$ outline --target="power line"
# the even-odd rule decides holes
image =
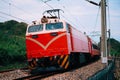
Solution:
[[[82,26],[82,29],[86,30],[86,27],[84,26],[79,22],[80,27],[81,25],[80,29]],[[69,10],[64,7],[64,9],[66,9],[66,11],[70,14],[68,15],[72,16],[71,12]],[[76,18],[74,18],[76,22],[80,21]]]
[[[81,24],[79,20],[76,18],[72,18],[77,22],[79,22],[77,23],[81,26],[78,28],[83,28],[81,29],[86,30],[86,27],[82,25],[84,24]],[[73,16],[69,10],[64,6],[62,4],[63,7],[70,16]],[[69,20],[70,22],[74,23],[71,21],[70,20],[70,19]],[[66,1],[68,2],[70,1]],[[59,5],[61,5],[60,3]],[[70,3],[68,3],[68,4],[69,4]],[[66,13],[66,15],[67,15],[67,14]]]
[[[108,9],[107,7],[108,15],[108,22],[109,24],[108,25],[110,30],[111,23],[110,19],[110,15],[109,6],[109,1],[107,0],[107,5]]]
[[[1,16],[0,15],[1,18],[8,19],[8,18]]]
[[[9,5],[9,9],[11,9],[10,5],[11,6],[12,6],[17,9],[25,13],[26,14],[28,14],[33,16],[35,15],[32,15],[32,13],[27,12],[21,8],[11,3],[4,0],[2,0],[3,2]],[[12,10],[9,10],[9,14],[10,12]]]
[[[44,3],[51,8],[54,9],[52,6],[47,3],[49,1],[44,1],[42,0],[43,4]],[[50,1],[52,0],[48,0]]]
[[[51,5],[46,2],[52,1],[50,0],[45,1],[41,0],[41,1],[51,8],[54,9]],[[61,16],[73,24],[73,25],[78,26],[75,24],[70,20],[66,17],[61,14]],[[83,30],[85,28],[84,26]],[[78,21],[77,19],[76,21]],[[55,14],[55,13],[54,12],[54,14]]]
[[[19,20],[26,22],[26,21],[22,19],[12,15],[10,15],[4,12],[0,11],[0,13],[5,15],[8,16],[12,17]]]
[[[99,8],[96,16],[95,25],[93,29],[94,32],[97,26],[98,19],[100,8],[99,6]]]
[[[101,35],[95,32],[99,32],[97,31],[96,30],[97,24],[99,15],[100,9],[100,5],[101,3],[98,4],[98,3],[88,0],[85,1],[88,1],[89,3],[93,3],[91,4],[98,6],[98,9],[95,21],[95,26],[94,24],[93,31],[89,34],[93,34],[90,36],[96,37],[94,36],[99,36]]]
[[[49,0],[45,1],[41,0],[42,2],[51,8],[54,9],[54,8],[46,2],[50,1],[52,0]],[[53,12],[55,16],[57,15]]]
[[[69,19],[63,15],[61,14],[62,17],[68,21],[75,26],[78,26],[74,23]]]
[[[43,4],[44,3],[51,8],[54,9],[54,8],[46,2],[50,1],[52,0],[45,1],[42,0]],[[62,17],[66,18],[65,17],[65,16],[62,15]],[[54,14],[56,15],[55,12]]]
[[[11,3],[4,0],[2,0],[3,2],[9,5],[11,5],[16,8],[23,11],[22,9]]]

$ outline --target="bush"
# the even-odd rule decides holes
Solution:
[[[0,61],[1,65],[4,65],[10,62],[9,61],[10,56],[8,54],[7,50],[2,48],[0,48]]]
[[[17,63],[21,62],[20,63],[25,61],[26,59],[26,58],[25,54],[26,56],[25,49],[26,51],[25,46],[25,33],[27,24],[25,23],[20,23],[16,21],[12,20],[8,21],[7,21],[3,23],[0,23],[0,37],[1,35],[0,42],[1,42],[0,45],[0,65],[8,65],[13,63]]]

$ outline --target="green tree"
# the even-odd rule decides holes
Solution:
[[[26,60],[26,56],[25,56],[26,54],[25,49],[26,51],[25,47],[26,49],[25,44],[25,34],[27,26],[27,24],[23,22],[18,22],[14,20],[9,20],[11,21],[5,21],[7,22],[0,23],[0,37],[1,35],[0,42],[0,65],[8,65],[8,63],[22,62]]]

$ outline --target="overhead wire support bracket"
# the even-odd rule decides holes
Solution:
[[[53,9],[51,10],[47,10],[42,14],[44,15],[46,13],[50,14],[52,18],[53,17],[56,17],[60,19],[60,12],[61,10],[64,14],[64,11],[60,9]],[[58,13],[57,17],[55,13],[56,12]],[[54,13],[54,16],[52,14],[50,13]]]
[[[91,3],[97,6],[100,6],[101,2],[99,4],[95,2],[89,0],[85,0],[88,1],[90,3]]]

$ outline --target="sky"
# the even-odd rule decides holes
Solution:
[[[30,23],[35,20],[40,20],[40,17],[41,19],[43,15],[42,15],[44,11],[51,9],[61,9],[65,12],[63,13],[64,12],[59,13],[61,14],[61,19],[65,20],[73,26],[82,32],[86,32],[86,34],[90,36],[94,41],[99,42],[99,39],[101,31],[101,10],[99,6],[96,6],[87,2],[86,0],[23,0],[0,0],[0,22],[8,21],[9,20],[16,20],[20,22],[25,22],[29,24]],[[106,9],[107,11],[107,30],[110,29],[111,29],[111,38],[115,38],[116,40],[120,41],[120,0],[107,0],[107,5],[108,5]],[[101,1],[99,0],[91,0],[97,3],[98,3]],[[47,3],[44,3],[45,2]]]

